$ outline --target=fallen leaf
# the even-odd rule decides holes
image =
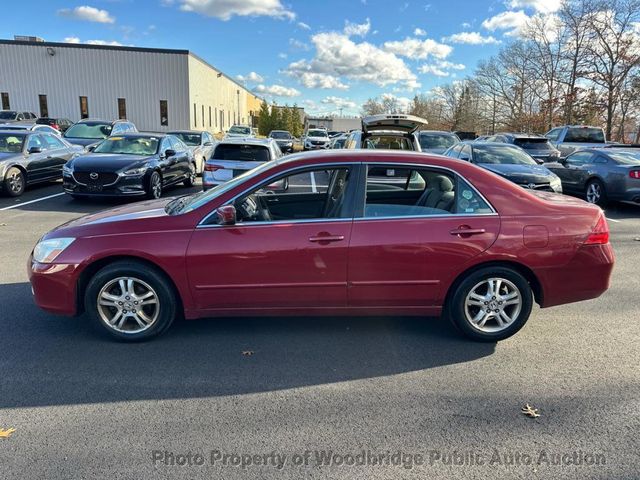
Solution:
[[[526,416],[530,418],[536,418],[540,416],[539,412],[538,414],[538,409],[534,408],[527,403],[521,410],[522,413]]]
[[[11,428],[7,429],[0,429],[0,438],[8,438],[17,430],[14,428]]]
[[[254,354],[254,351],[248,350],[246,351],[242,351],[242,355],[245,356],[250,356]]]
[[[5,223],[0,223],[0,226],[7,226],[7,224]]]

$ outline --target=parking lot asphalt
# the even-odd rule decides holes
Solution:
[[[43,313],[33,303],[25,267],[30,250],[41,235],[62,222],[118,203],[73,200],[62,194],[60,183],[31,189],[19,200],[0,197],[0,429],[16,428],[10,438],[0,438],[0,478],[49,479],[104,478],[114,479],[189,478],[482,479],[486,478],[595,479],[638,479],[638,434],[640,430],[639,303],[640,206],[618,205],[607,210],[617,261],[611,289],[599,299],[543,310],[536,308],[527,326],[515,336],[497,344],[480,344],[461,339],[443,320],[414,318],[269,318],[214,319],[177,322],[164,336],[145,344],[119,344],[95,335],[83,318],[67,319]],[[520,410],[527,403],[539,409],[540,418],[526,418]],[[166,195],[177,195],[190,191],[177,186]],[[327,466],[324,455],[339,455]],[[580,465],[565,464],[574,459],[583,459]],[[425,464],[415,465],[422,454]],[[595,458],[601,465],[587,465]]]

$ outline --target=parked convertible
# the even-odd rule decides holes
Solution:
[[[196,177],[195,162],[187,146],[174,136],[161,134],[145,134],[138,133],[118,136],[112,136],[99,143],[91,152],[76,158],[63,167],[63,185],[65,192],[75,198],[93,196],[110,196],[159,198],[164,188],[181,182],[189,188],[194,184]]]
[[[575,198],[527,190],[468,162],[416,153],[332,150],[318,154],[296,154],[262,165],[211,190],[177,198],[142,202],[78,218],[46,234],[34,248],[28,267],[36,303],[49,312],[73,316],[84,311],[96,327],[118,339],[130,341],[148,339],[165,331],[176,317],[194,318],[236,315],[447,315],[465,335],[477,340],[494,342],[511,336],[524,326],[536,301],[542,308],[598,297],[608,288],[614,261],[607,222],[600,208]],[[396,171],[391,183],[385,189],[373,188],[386,170]],[[400,174],[406,179],[402,185],[395,182]],[[312,173],[316,181],[306,182]]]

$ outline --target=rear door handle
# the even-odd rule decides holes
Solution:
[[[486,233],[486,229],[480,229],[466,228],[462,227],[460,228],[451,230],[450,233],[452,235],[464,236],[467,235],[477,235]]]
[[[319,235],[317,236],[313,236],[309,238],[309,241],[315,243],[327,243],[343,241],[345,237],[342,235]]]

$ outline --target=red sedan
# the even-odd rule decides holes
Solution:
[[[134,204],[80,218],[49,232],[35,247],[28,267],[36,303],[49,312],[73,316],[84,312],[100,329],[122,340],[143,340],[164,332],[176,317],[194,318],[236,315],[446,315],[466,335],[476,340],[498,341],[516,333],[528,319],[534,302],[546,307],[598,297],[608,288],[614,263],[607,222],[600,208],[571,197],[527,190],[468,162],[416,153],[340,150],[296,155],[265,164],[207,192]]]

